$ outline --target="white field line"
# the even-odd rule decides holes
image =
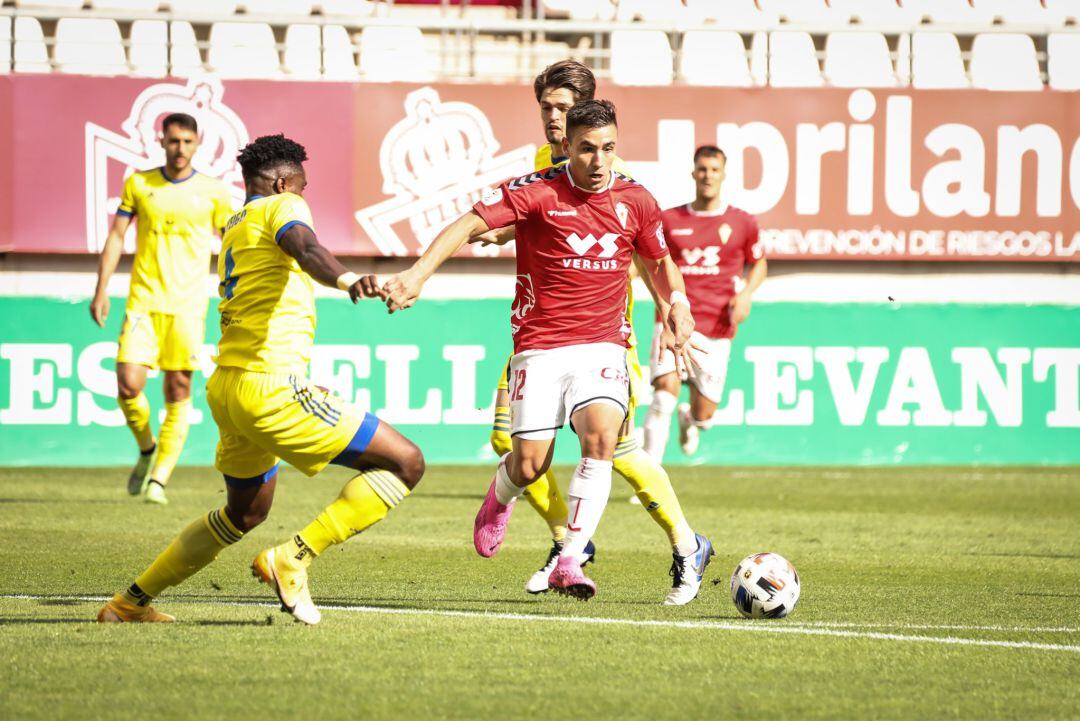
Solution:
[[[1073,645],[1015,641],[912,635],[803,626],[787,624],[782,621],[771,623],[645,620],[629,619],[463,611],[411,608],[393,608],[352,605],[322,605],[321,609],[363,614],[404,615],[532,622],[573,623],[589,625],[611,625],[743,632],[818,636],[968,646],[975,646],[1074,652],[1080,652],[1080,645]],[[19,600],[68,600],[92,602],[108,600],[101,596],[43,596],[23,594],[4,594],[0,598]],[[175,600],[180,603],[207,604],[239,607],[278,608],[278,604],[258,602]],[[1017,628],[1009,630],[1034,632],[1038,629]],[[980,627],[951,627],[946,628],[975,630]],[[992,627],[996,630],[1007,630],[1001,627]]]

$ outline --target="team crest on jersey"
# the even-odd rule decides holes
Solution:
[[[722,223],[718,230],[718,234],[722,244],[726,244],[730,238],[733,231],[730,225],[726,223]]]
[[[521,175],[531,169],[535,146],[524,145],[498,156],[500,146],[484,113],[474,105],[458,101],[442,102],[435,88],[425,87],[407,94],[404,104],[405,117],[394,125],[384,138],[380,148],[379,162],[383,180],[382,191],[389,199],[357,211],[354,217],[382,254],[390,257],[422,253],[445,226],[484,198],[484,193],[508,177]],[[499,254],[499,247],[475,245],[474,252],[482,255]]]
[[[176,112],[186,113],[196,118],[201,134],[200,147],[192,161],[193,168],[206,175],[220,179],[228,184],[236,205],[242,204],[244,195],[241,171],[235,159],[241,147],[248,143],[249,136],[243,120],[223,102],[224,88],[217,78],[192,78],[186,84],[158,83],[145,88],[133,101],[128,117],[121,124],[120,132],[87,121],[85,127],[87,248],[91,252],[101,251],[108,234],[110,218],[116,211],[123,182],[131,173],[163,166],[165,157],[161,144],[160,121],[166,115]],[[125,244],[125,252],[134,251],[134,233],[129,231]]]
[[[536,301],[534,288],[530,274],[519,274],[516,278],[516,285],[514,301],[511,311],[511,326],[512,334],[516,334],[520,327],[520,323],[535,305]]]
[[[628,219],[629,211],[626,205],[619,201],[615,206],[615,213],[623,229],[625,230]]]

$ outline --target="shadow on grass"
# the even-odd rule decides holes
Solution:
[[[964,555],[982,557],[1021,558],[1065,559],[1067,560],[1080,559],[1080,554],[1042,553],[1009,553],[999,552],[995,553],[983,552],[972,552]]]

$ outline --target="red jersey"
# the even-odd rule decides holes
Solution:
[[[730,300],[742,289],[744,266],[763,258],[763,251],[759,243],[757,222],[754,216],[739,209],[725,205],[719,211],[705,212],[694,211],[688,203],[662,212],[664,230],[670,244],[672,254],[683,276],[697,331],[710,338],[733,338],[736,330],[730,319]]]
[[[473,208],[491,229],[516,225],[517,286],[512,310],[511,325],[515,352],[589,343],[609,342],[627,346],[631,328],[624,318],[627,302],[628,275],[634,251],[645,258],[658,259],[668,255],[658,206],[652,195],[635,181],[612,171],[608,187],[595,193],[576,188],[566,166],[559,166],[508,181],[487,193]]]

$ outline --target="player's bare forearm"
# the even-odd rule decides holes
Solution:
[[[687,302],[671,303],[672,293],[680,293],[685,299],[685,284],[676,264],[669,255],[656,260],[642,258],[641,266],[646,270],[642,277],[648,277],[655,292],[654,296],[666,300],[661,307],[662,317],[666,318],[666,324],[672,329],[680,349],[689,340],[694,328],[694,321]]]
[[[465,243],[489,230],[485,221],[474,211],[469,211],[453,222],[440,233],[423,254],[410,268],[393,276],[383,287],[381,292],[391,313],[411,306],[418,298],[423,285],[445,261],[454,255]]]
[[[108,284],[118,265],[123,248],[123,240],[130,222],[130,218],[118,215],[115,220],[100,254],[95,293],[90,305],[90,313],[92,318],[99,326],[103,327],[108,315],[110,304],[108,297]]]
[[[649,273],[645,267],[643,259],[636,252],[633,256],[633,262],[638,274],[646,286],[657,307],[661,317],[667,317],[668,305],[667,298],[662,296],[658,293]]]
[[[295,259],[305,273],[324,286],[343,289],[347,291],[354,303],[361,297],[372,297],[378,294],[377,283],[374,276],[369,275],[361,277],[350,273],[346,267],[328,250],[319,243],[313,231],[306,226],[297,224],[291,227],[282,235],[279,244],[283,251]],[[339,279],[351,276],[354,280],[345,286],[339,286]]]
[[[746,279],[746,286],[742,292],[751,295],[761,286],[767,275],[767,260],[763,258],[756,261],[751,267]]]
[[[502,246],[516,239],[516,226],[506,226],[506,227],[490,230],[485,232],[470,239],[468,243],[474,243],[478,242],[485,246],[490,245],[495,245]]]

